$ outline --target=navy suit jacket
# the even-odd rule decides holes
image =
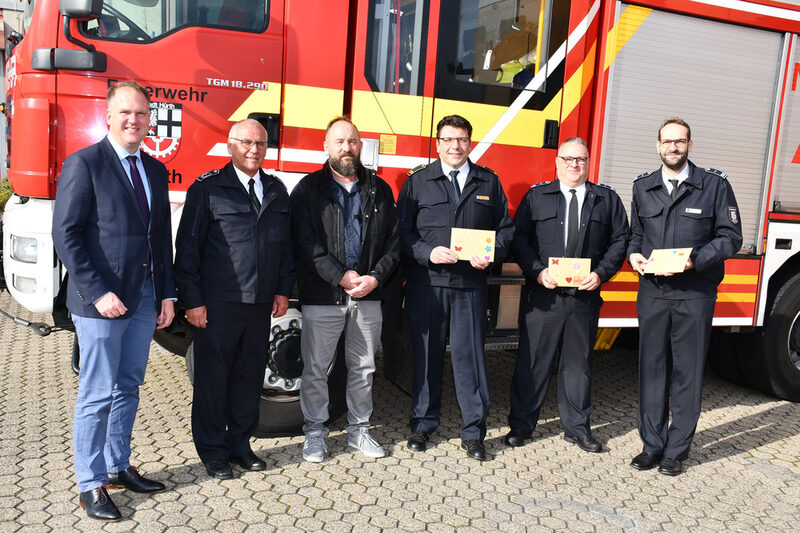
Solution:
[[[92,303],[110,291],[115,293],[129,310],[126,316],[137,310],[148,269],[148,248],[151,252],[153,267],[153,281],[158,313],[162,299],[177,297],[172,270],[172,242],[166,166],[142,152],[141,157],[151,188],[151,217],[149,229],[139,207],[134,190],[110,142],[105,138],[99,142],[71,155],[65,160],[57,185],[52,234],[55,248],[69,275],[67,290],[67,306],[75,315],[93,318],[102,318]]]

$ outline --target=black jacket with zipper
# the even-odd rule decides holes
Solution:
[[[344,223],[340,204],[330,190],[328,183],[333,178],[327,161],[320,170],[304,177],[293,190],[291,195],[292,213],[292,238],[294,245],[300,300],[302,304],[319,305],[343,305],[346,301],[346,292],[338,283],[347,270],[345,263]],[[361,251],[357,272],[361,275],[373,275],[380,285],[363,299],[368,300],[381,300],[383,286],[399,263],[400,252],[397,222],[397,212],[392,191],[388,184],[367,168],[359,176],[362,205],[362,236]]]

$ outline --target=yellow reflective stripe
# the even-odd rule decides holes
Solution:
[[[621,14],[615,26],[609,32],[607,39],[606,52],[604,70],[608,69],[615,59],[618,53],[632,36],[650,13],[651,9],[633,5],[629,5]]]
[[[637,291],[611,291],[601,290],[601,296],[604,301],[628,301],[635,302],[637,299]]]
[[[730,275],[725,275],[721,283],[726,284],[753,285],[758,285],[758,275],[740,275],[728,274]],[[610,282],[638,282],[638,273],[626,271],[624,272],[619,272],[611,278]]]
[[[227,120],[235,122],[248,118],[250,113],[280,113],[280,83],[275,83],[269,82],[269,90],[254,90],[248,97],[234,112]]]
[[[718,294],[716,301],[726,303],[753,303],[756,299],[756,293],[741,293],[725,292]],[[601,290],[601,296],[604,301],[629,302],[635,302],[637,299],[637,291],[609,291]]]
[[[565,120],[578,105],[583,95],[593,79],[593,69],[595,61],[596,49],[596,41],[591,47],[586,56],[583,63],[573,74],[565,84],[563,90],[563,99],[562,116]]]
[[[307,128],[324,130],[330,120],[342,114],[344,97],[344,90],[287,84],[284,87],[284,110],[283,122],[285,126]]]
[[[365,91],[353,91],[352,119],[359,129],[363,131],[401,135],[428,136],[431,122],[430,114],[433,106],[432,98],[419,96]]]

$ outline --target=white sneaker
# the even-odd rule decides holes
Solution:
[[[369,433],[368,429],[364,429],[352,434],[348,434],[348,446],[358,449],[363,454],[372,458],[380,458],[386,456],[386,451]]]
[[[325,441],[325,437],[322,435],[315,435],[306,435],[303,447],[303,459],[310,462],[318,463],[322,462],[325,458],[327,454],[327,447]]]

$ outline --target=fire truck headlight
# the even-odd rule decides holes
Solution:
[[[36,279],[27,277],[19,276],[15,274],[13,276],[13,285],[15,289],[22,293],[34,293],[36,290]]]
[[[28,263],[36,263],[38,254],[38,239],[11,235],[11,257],[18,261]]]

